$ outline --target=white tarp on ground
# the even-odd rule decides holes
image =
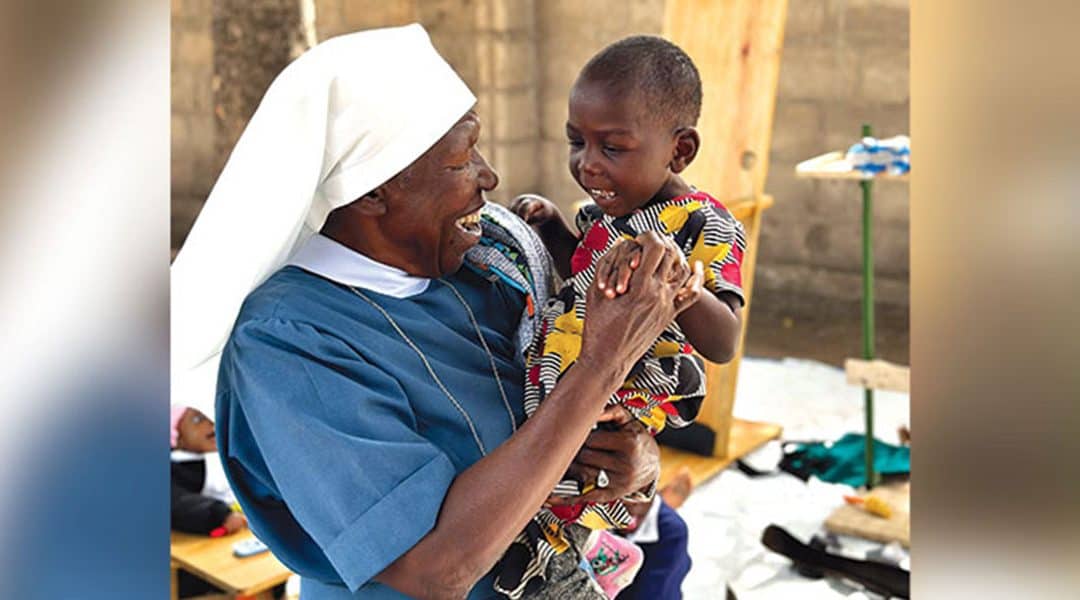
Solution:
[[[680,512],[690,529],[690,551],[694,564],[682,588],[688,600],[724,598],[724,584],[729,584],[740,600],[862,598],[869,597],[838,581],[806,579],[793,571],[787,558],[768,551],[760,542],[761,533],[770,522],[782,526],[804,542],[823,530],[822,524],[831,511],[843,503],[842,495],[853,493],[849,486],[824,483],[813,478],[807,484],[787,474],[752,479],[731,467],[695,490]],[[848,432],[864,432],[863,389],[848,385],[842,370],[816,361],[797,359],[772,360],[745,358],[741,363],[734,412],[738,418],[777,423],[784,427],[783,440],[836,440]],[[898,427],[909,424],[909,396],[903,393],[879,392],[875,394],[875,437],[887,443],[898,444]],[[748,458],[757,467],[773,467],[780,456],[779,443],[775,442]],[[881,545],[841,536],[845,552],[860,556],[867,550]]]

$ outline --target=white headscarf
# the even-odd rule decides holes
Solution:
[[[286,67],[270,86],[235,147],[171,269],[171,361],[172,399],[212,414],[220,354],[246,295],[284,264],[296,246],[322,227],[330,211],[352,202],[393,177],[431,148],[475,103],[474,95],[433,47],[424,28],[416,25],[367,31],[335,37],[317,45]]]

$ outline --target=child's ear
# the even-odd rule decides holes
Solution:
[[[677,130],[675,134],[676,138],[674,154],[669,164],[669,169],[674,173],[679,173],[685,169],[695,158],[700,146],[700,136],[694,127],[686,127]]]

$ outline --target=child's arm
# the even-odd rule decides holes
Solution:
[[[568,279],[571,275],[571,259],[579,240],[554,204],[545,198],[534,195],[522,195],[515,199],[511,207],[513,212],[534,228],[552,257],[555,268],[563,279]]]
[[[676,321],[696,351],[711,362],[718,363],[728,363],[735,355],[741,330],[741,302],[734,293],[724,291],[717,295],[705,290],[695,303],[680,314]]]

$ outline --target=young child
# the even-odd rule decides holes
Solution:
[[[683,427],[696,416],[705,392],[704,364],[694,351],[713,362],[728,362],[735,352],[744,301],[739,270],[746,244],[742,226],[717,200],[687,184],[678,174],[693,161],[701,143],[695,126],[700,113],[702,92],[699,74],[689,57],[674,44],[655,36],[632,36],[606,47],[586,64],[571,89],[566,130],[569,143],[569,166],[572,176],[594,202],[579,210],[575,222],[582,235],[575,235],[552,202],[534,195],[517,198],[512,209],[538,232],[552,256],[565,284],[543,309],[539,331],[528,354],[525,399],[526,412],[531,415],[562,374],[575,361],[580,347],[586,292],[594,279],[610,298],[625,292],[640,253],[634,237],[651,230],[672,239],[690,263],[704,269],[704,293],[671,324],[632,370],[624,386],[610,398],[655,433],[667,426]],[[541,511],[509,549],[502,562],[497,588],[513,598],[522,596],[533,578],[543,575],[548,557],[567,550],[570,527],[583,526],[591,530],[627,527],[633,520],[623,503],[557,505]],[[592,482],[567,479],[558,485],[554,494],[572,497],[606,485],[606,473],[600,469]],[[611,270],[598,274],[593,266],[608,251],[620,252]],[[610,598],[619,590],[605,589]]]
[[[197,409],[180,405],[172,405],[170,413],[171,528],[183,532],[216,536],[233,533],[247,526],[245,517],[230,506],[236,501],[232,496],[216,453],[217,447],[213,421]],[[178,569],[178,597],[183,598],[222,592],[219,588],[182,569]]]
[[[171,471],[171,527],[179,531],[208,535],[220,529],[222,533],[232,533],[246,526],[245,517],[232,509],[235,502],[216,453],[217,447],[213,421],[197,409],[173,404],[170,415]]]

